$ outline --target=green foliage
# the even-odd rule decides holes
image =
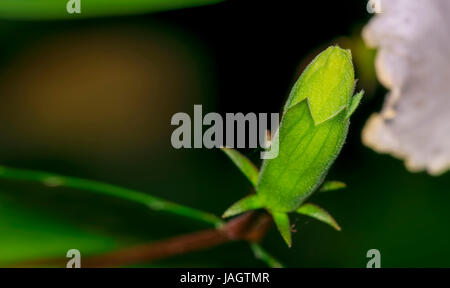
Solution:
[[[8,249],[0,249],[0,265],[8,265],[27,260],[40,258],[59,257],[67,252],[67,247],[75,247],[88,255],[110,251],[121,246],[119,242],[112,238],[98,233],[88,232],[69,223],[30,212],[21,207],[17,207],[6,199],[0,198],[0,247],[8,247]],[[12,168],[0,166],[0,178],[12,180],[37,182],[49,187],[68,187],[83,190],[114,197],[144,205],[153,210],[166,212],[190,218],[207,224],[211,224],[219,228],[225,223],[213,214],[161,199],[143,192],[120,187],[110,184],[84,179],[59,175],[46,172]],[[256,257],[271,267],[282,267],[282,265],[257,244],[251,243],[250,245]]]
[[[222,225],[223,221],[215,215],[192,208],[178,204],[135,190],[119,187],[111,184],[84,179],[53,174],[45,172],[11,168],[0,166],[0,178],[27,181],[36,181],[48,186],[57,187],[55,186],[67,187],[84,190],[106,195],[120,198],[138,203],[146,206],[153,210],[169,212],[175,214],[195,219],[207,223],[212,224],[218,227]]]
[[[71,19],[91,17],[139,14],[191,7],[212,4],[222,1],[220,0],[129,0],[81,0],[81,14],[70,14],[67,12],[66,5],[70,0],[2,0],[0,6],[0,18],[7,19]]]
[[[311,216],[335,227],[339,227],[332,217],[322,209],[315,206],[307,206],[300,208],[305,201],[321,184],[329,168],[336,158],[340,151],[347,135],[350,116],[355,110],[362,97],[362,91],[352,98],[355,84],[354,73],[350,51],[335,46],[327,49],[318,55],[304,71],[293,88],[284,109],[284,113],[279,129],[275,135],[274,145],[278,145],[279,154],[277,158],[265,160],[260,171],[255,195],[238,202],[225,212],[225,216],[233,215],[252,209],[263,207],[271,213],[278,228],[284,240],[290,247],[291,241],[288,213],[296,211]],[[325,190],[336,189],[339,185],[335,184],[328,184]]]
[[[19,205],[7,197],[0,195],[0,266],[16,264],[22,261],[26,261],[32,259],[40,259],[54,257],[63,257],[69,248],[76,248],[82,251],[84,255],[91,255],[97,253],[102,253],[116,249],[122,244],[113,237],[103,234],[97,231],[88,231],[64,220],[37,213]]]

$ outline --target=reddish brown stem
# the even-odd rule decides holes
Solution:
[[[205,249],[220,245],[227,242],[239,240],[245,240],[251,242],[258,242],[264,237],[270,227],[272,222],[271,218],[268,214],[264,213],[249,212],[233,219],[221,228],[217,229],[210,229],[174,237],[157,242],[141,245],[87,258],[81,261],[82,267],[116,267],[153,261],[191,252]],[[64,266],[68,259],[47,259],[23,263],[17,266]]]

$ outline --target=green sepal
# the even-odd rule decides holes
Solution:
[[[347,187],[347,186],[344,182],[336,181],[326,181],[321,187],[319,190],[319,192],[325,192],[337,190],[343,189]]]
[[[280,233],[282,237],[288,246],[291,247],[292,243],[289,217],[287,213],[275,212],[271,212],[274,222]]]
[[[225,218],[240,214],[249,210],[253,210],[263,208],[264,206],[257,195],[250,195],[240,200],[227,209],[222,216],[222,218]]]
[[[350,118],[355,111],[359,104],[364,94],[364,91],[362,90],[352,97],[349,108],[348,109],[346,116],[346,119]]]
[[[258,168],[246,157],[236,150],[235,150],[231,148],[224,147],[220,149],[232,160],[232,161],[247,178],[256,189],[259,173]]]
[[[338,224],[337,222],[327,211],[320,207],[314,204],[308,203],[306,203],[296,210],[297,213],[311,217],[316,219],[329,225],[340,232],[341,228]]]
[[[255,256],[255,258],[260,259],[260,260],[265,262],[270,268],[284,268],[283,264],[281,263],[276,259],[264,250],[259,244],[255,243],[251,243],[250,245],[253,252]]]

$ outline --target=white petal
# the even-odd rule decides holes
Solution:
[[[450,168],[450,16],[450,0],[380,0],[383,13],[377,14],[363,30],[363,36],[367,44],[378,49],[376,64],[377,75],[381,83],[391,90],[387,95],[382,112],[372,115],[363,132],[363,142],[378,152],[388,153],[405,160],[406,167],[413,171],[427,170],[431,174],[437,175],[444,172]]]

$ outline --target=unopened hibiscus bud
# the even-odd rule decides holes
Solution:
[[[328,170],[340,151],[347,135],[350,117],[361,99],[362,92],[352,98],[354,87],[354,73],[350,51],[335,46],[329,48],[318,55],[304,71],[293,88],[285,106],[280,127],[276,134],[279,153],[277,158],[265,160],[261,168],[256,186],[256,194],[241,200],[227,210],[224,216],[231,216],[250,209],[265,208],[271,213],[284,239],[290,245],[289,219],[287,213],[297,211],[304,202],[322,183]],[[302,213],[305,209],[296,212]],[[312,211],[318,209],[308,209]]]

